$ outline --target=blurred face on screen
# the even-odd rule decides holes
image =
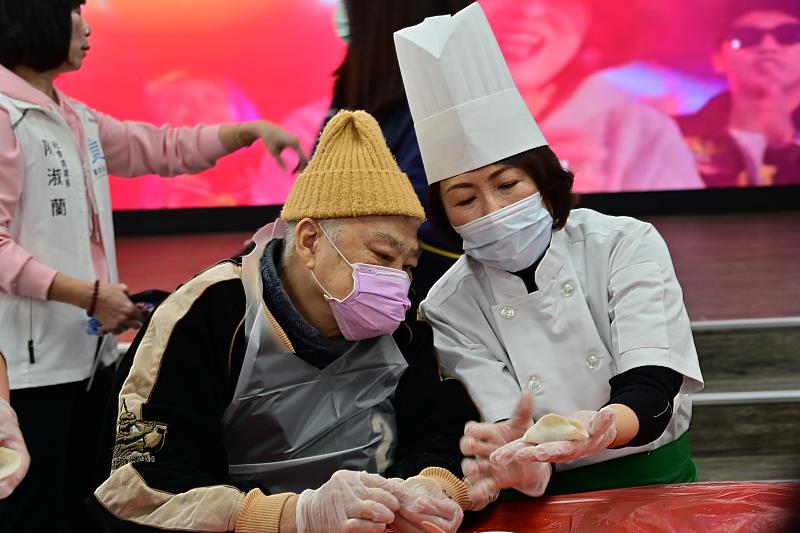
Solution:
[[[515,82],[522,91],[538,89],[547,84],[570,63],[582,46],[591,22],[591,9],[586,0],[482,0],[481,4],[487,15]]]
[[[798,90],[800,83],[800,19],[781,12],[773,11],[753,11],[740,17],[733,22],[721,47],[714,59],[714,64],[719,71],[727,76],[733,95],[742,94],[754,97],[771,95],[776,91]]]
[[[230,93],[222,82],[197,78],[182,74],[167,76],[149,83],[146,87],[146,92],[150,104],[158,121],[180,126],[188,126],[201,122],[213,124],[231,122],[235,120],[234,113],[235,103]]]

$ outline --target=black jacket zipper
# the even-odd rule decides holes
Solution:
[[[32,333],[33,319],[33,300],[31,297],[30,301],[29,312],[29,335],[28,346],[29,360],[30,364],[36,364],[33,337]]]

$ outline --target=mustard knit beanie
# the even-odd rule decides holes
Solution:
[[[340,111],[331,119],[323,130],[317,149],[308,166],[300,175],[294,184],[281,212],[281,218],[287,221],[297,221],[306,217],[317,219],[348,218],[375,215],[402,215],[424,220],[425,213],[408,178],[399,168],[386,144],[379,125],[371,115],[364,111]]]

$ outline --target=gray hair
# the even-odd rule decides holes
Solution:
[[[295,231],[297,224],[296,220],[291,222],[287,222],[284,233],[284,240],[281,258],[281,266],[285,266],[294,255],[295,245]],[[322,228],[333,242],[335,244],[341,233],[348,219],[338,218],[336,219],[325,219],[316,221]]]

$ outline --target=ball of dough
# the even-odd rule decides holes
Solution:
[[[3,480],[13,474],[19,467],[21,465],[22,459],[20,454],[14,450],[0,446],[0,480]]]
[[[542,444],[547,442],[577,440],[584,438],[588,438],[588,432],[581,422],[552,413],[544,416],[535,423],[525,434],[522,438],[525,442],[536,444]]]
[[[417,496],[422,496],[443,497],[444,493],[439,483],[430,478],[422,476],[415,476],[405,480],[402,485],[407,488],[412,495]]]

